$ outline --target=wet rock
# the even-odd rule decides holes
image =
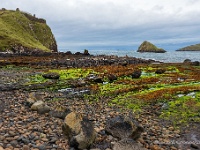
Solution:
[[[120,115],[116,117],[111,119],[107,120],[105,129],[108,134],[110,134],[115,137],[120,139],[129,138],[130,138],[135,140],[139,138],[144,129],[140,126],[138,124],[133,118],[129,116],[124,116]]]
[[[103,79],[102,78],[92,74],[90,75],[85,79],[88,80],[89,82],[102,83],[103,83]]]
[[[110,82],[114,82],[112,81],[117,80],[117,77],[115,75],[111,74],[110,73],[107,77]]]
[[[158,69],[154,72],[157,74],[161,74],[165,73],[166,70],[164,69]]]
[[[195,61],[191,63],[193,64],[192,65],[196,66],[200,66],[200,62],[199,61]]]
[[[62,126],[64,134],[68,137],[70,146],[76,148],[81,149],[85,149],[89,147],[94,141],[96,137],[96,132],[95,132],[93,124],[86,118],[83,118],[78,114],[74,112],[72,112],[66,116],[64,121],[63,128]]]
[[[61,76],[57,73],[51,72],[53,73],[48,73],[41,75],[46,79],[59,79],[60,77]]]
[[[190,146],[192,147],[190,148],[199,149],[199,146],[195,144],[191,144]]]
[[[133,140],[128,138],[129,139],[124,139],[114,144],[113,149],[114,150],[147,150],[147,149],[143,147],[140,143],[137,143],[137,142]]]
[[[132,74],[132,78],[139,78],[141,76],[142,72],[141,70],[135,70]]]

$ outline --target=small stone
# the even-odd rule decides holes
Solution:
[[[14,141],[11,141],[10,144],[14,147],[16,147],[18,143],[15,139]]]
[[[29,146],[25,145],[24,145],[22,149],[23,150],[29,150],[30,149]]]
[[[5,136],[1,136],[0,134],[0,141],[3,141],[5,138]]]

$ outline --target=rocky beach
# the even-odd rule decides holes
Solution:
[[[200,79],[199,72],[200,70],[198,62],[187,61],[174,64],[157,62],[152,60],[146,60],[129,57],[108,56],[104,55],[97,56],[81,53],[72,54],[68,52],[66,53],[44,53],[39,55],[15,54],[0,54],[0,61],[1,68],[0,75],[0,149],[13,150],[27,150],[31,149],[36,150],[63,150],[68,149],[73,150],[77,149],[110,150],[130,149],[139,150],[147,149],[156,150],[177,150],[200,149],[200,143],[199,126],[198,122]],[[185,99],[184,104],[176,102],[170,103],[178,99]],[[183,113],[186,108],[191,108],[191,112]],[[176,105],[178,110],[174,109],[172,105]]]

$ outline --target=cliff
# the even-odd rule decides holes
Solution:
[[[31,14],[23,12],[18,9],[15,11],[11,10],[1,9],[0,12],[0,51],[2,52],[11,51],[15,53],[15,52],[34,51],[57,52],[57,46],[56,41],[49,26],[46,24],[46,20],[40,18],[36,18],[34,14],[33,17]]]
[[[147,41],[144,41],[139,47],[137,51],[138,52],[148,52],[161,53],[165,53],[166,51],[164,49],[158,48],[154,45],[151,43]]]
[[[176,50],[179,51],[200,51],[200,44],[194,44],[196,45],[192,45]]]

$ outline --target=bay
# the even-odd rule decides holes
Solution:
[[[163,62],[168,62],[173,63],[182,62],[186,59],[190,59],[192,61],[200,61],[200,51],[168,51],[165,53],[140,53],[133,50],[89,50],[89,53],[92,55],[109,55],[126,56],[139,58],[146,59],[150,59]],[[82,52],[84,51],[76,50],[72,50],[71,52],[73,53],[78,52]]]

